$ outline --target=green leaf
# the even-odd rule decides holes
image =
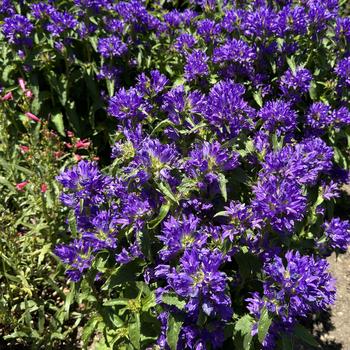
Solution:
[[[173,125],[174,125],[174,123],[167,119],[160,121],[155,127],[152,131],[150,136],[151,136],[158,132],[159,131],[163,130],[166,126]]]
[[[221,174],[218,174],[219,181],[219,185],[221,192],[222,195],[226,203],[227,199],[227,190],[226,185],[228,181],[227,180],[224,174],[220,173]]]
[[[293,350],[293,346],[292,339],[290,335],[284,334],[282,337],[282,350]]]
[[[116,300],[113,300],[107,301],[103,303],[103,306],[107,306],[122,305],[127,305],[129,301],[129,299],[125,298],[120,298]]]
[[[317,89],[317,85],[313,80],[310,85],[309,92],[310,98],[314,101],[316,101],[318,98]]]
[[[319,347],[319,343],[315,340],[313,336],[309,331],[308,329],[307,329],[303,326],[299,324],[297,324],[294,328],[294,335],[305,343],[311,346],[316,348]]]
[[[82,333],[82,339],[84,346],[87,346],[89,342],[91,337],[96,329],[97,329],[98,323],[102,321],[102,318],[98,315],[96,315],[89,319],[89,320],[84,327]]]
[[[75,215],[73,211],[70,211],[68,215],[68,223],[72,236],[76,238],[77,237],[78,237],[77,227]]]
[[[296,70],[296,64],[294,58],[295,57],[290,57],[292,58],[287,57],[286,59],[288,64],[291,69],[294,74]]]
[[[158,185],[159,190],[168,198],[178,204],[178,202],[170,187],[168,183],[164,182],[160,182]]]
[[[60,113],[56,113],[56,114],[52,116],[52,121],[54,124],[56,129],[59,133],[60,135],[65,136],[64,125],[63,119],[63,115]]]
[[[241,333],[243,337],[243,349],[245,350],[249,350],[251,346],[252,342],[252,336],[251,332],[254,321],[254,319],[248,314],[240,318],[237,322],[235,326],[236,331]]]
[[[155,219],[151,220],[148,224],[148,228],[152,229],[159,225],[164,219],[168,213],[170,209],[171,205],[170,202],[166,201],[167,202],[163,203],[160,209],[159,214]]]
[[[118,285],[126,283],[135,281],[135,280],[142,271],[142,265],[139,258],[134,260],[126,264],[121,265],[109,278],[106,282],[102,289],[105,290],[111,289],[117,287]]]
[[[258,324],[258,338],[261,344],[263,342],[267,334],[269,329],[272,322],[272,320],[269,315],[268,310],[264,307],[261,312],[260,318]]]
[[[69,318],[70,308],[74,301],[75,295],[75,283],[71,282],[70,285],[70,290],[68,294],[66,296],[65,303],[64,301],[65,319],[68,320]]]
[[[259,91],[257,91],[253,93],[253,97],[255,101],[258,105],[260,107],[264,106],[263,105],[262,97],[260,89]]]
[[[45,257],[45,255],[49,253],[51,249],[51,243],[47,243],[49,244],[45,244],[42,248],[39,255],[38,260],[37,266],[39,267],[43,261]]]
[[[168,305],[176,306],[178,309],[182,310],[186,304],[186,302],[182,300],[180,300],[178,296],[174,293],[167,293],[162,295],[162,302]]]
[[[169,316],[167,330],[167,341],[169,346],[171,350],[176,350],[178,341],[179,333],[180,333],[183,322],[182,320],[178,320],[174,317],[175,316],[170,314]]]
[[[128,331],[131,344],[133,345],[135,349],[140,349],[140,335],[141,325],[140,320],[140,316],[137,312],[137,314],[135,314],[135,322],[129,323]]]

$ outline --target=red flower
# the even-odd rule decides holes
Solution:
[[[76,142],[75,147],[78,149],[88,149],[90,145],[90,141],[89,141],[85,139],[86,140],[80,140]]]
[[[2,101],[13,100],[13,95],[11,91],[7,93],[1,98]]]
[[[28,152],[29,152],[30,148],[29,146],[21,145],[20,144],[20,149],[23,154],[24,154]]]
[[[37,122],[38,122],[42,121],[35,115],[29,112],[26,112],[25,114],[28,118]]]
[[[47,191],[48,187],[46,183],[42,183],[41,186],[41,192],[44,193]]]
[[[25,187],[29,182],[30,181],[26,181],[16,184],[16,186],[17,190],[22,191],[23,191]]]

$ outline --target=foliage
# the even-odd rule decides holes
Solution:
[[[37,349],[41,346],[57,347],[65,342],[75,343],[77,328],[84,316],[73,298],[72,284],[67,282],[63,275],[64,270],[59,260],[52,252],[56,244],[66,240],[65,226],[66,210],[61,206],[59,198],[60,189],[55,179],[61,168],[75,164],[77,155],[90,158],[91,150],[77,150],[73,145],[70,151],[57,134],[49,130],[46,122],[37,122],[25,116],[25,109],[32,104],[19,87],[13,91],[12,98],[0,105],[0,223],[1,230],[0,249],[0,264],[1,268],[0,279],[0,322],[1,336],[5,344],[19,344]],[[79,141],[73,136],[72,141]],[[75,156],[73,150],[78,151]]]

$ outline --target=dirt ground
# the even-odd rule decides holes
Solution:
[[[314,332],[318,339],[322,349],[327,350],[350,350],[350,252],[339,256],[332,255],[328,260],[330,264],[330,272],[336,280],[337,288],[337,298],[335,304],[331,309],[330,312],[322,314],[319,319],[315,322]]]

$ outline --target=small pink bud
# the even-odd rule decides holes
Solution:
[[[74,133],[71,131],[67,131],[68,138],[69,136],[70,138],[74,137]]]
[[[29,112],[26,112],[25,114],[28,118],[37,122],[38,122],[42,121],[35,115]]]
[[[23,154],[28,152],[30,149],[29,147],[24,145],[20,145],[20,149]]]
[[[25,187],[29,182],[30,181],[26,181],[16,184],[16,186],[17,190],[22,191],[23,191]]]
[[[46,192],[48,188],[47,184],[43,183],[42,185],[41,183],[41,192],[44,193]]]
[[[70,143],[65,142],[65,146],[69,149],[70,149],[74,146]]]
[[[33,94],[31,90],[27,90],[25,93],[26,97],[29,99],[31,99],[33,96]]]
[[[26,89],[26,84],[24,79],[23,78],[19,78],[18,81],[19,85],[23,92],[24,91],[25,93]]]
[[[82,158],[82,156],[78,154],[74,154],[75,158],[76,161],[80,161]]]
[[[100,159],[100,157],[96,157],[98,156],[94,157],[91,159],[94,161],[99,161]]]
[[[63,154],[63,152],[61,151],[56,151],[53,153],[55,158],[57,159],[61,157]]]
[[[90,142],[89,141],[85,139],[86,140],[80,140],[76,142],[75,147],[78,149],[88,149],[90,145]]]
[[[0,99],[3,101],[13,100],[13,95],[11,91],[7,93]]]

